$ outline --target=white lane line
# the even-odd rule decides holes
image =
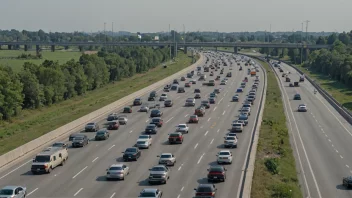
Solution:
[[[111,150],[114,146],[115,148],[115,145],[113,145],[107,150]]]
[[[132,130],[128,133],[132,133],[133,131]]]
[[[213,143],[214,139],[212,139],[210,143],[211,145]]]
[[[197,143],[194,148],[195,150],[197,148],[198,144],[199,143]]]
[[[97,144],[96,147],[98,146]]]
[[[228,103],[228,108],[230,106]]]
[[[180,171],[183,165],[182,163],[178,169],[178,171]]]
[[[186,117],[190,114],[187,114],[183,117]]]
[[[226,93],[223,95],[226,96],[228,94]]]
[[[179,198],[180,198],[180,194],[176,197]]]
[[[1,177],[0,178],[1,179],[2,179],[15,171],[27,164],[33,161],[34,160],[29,160],[31,161],[28,161],[16,168],[12,170],[6,174]]]
[[[146,121],[146,124],[149,120],[148,118]]]
[[[328,139],[329,142],[332,142],[330,141],[332,140]]]
[[[333,143],[332,146],[333,147],[334,147]]]
[[[79,189],[74,195],[75,196],[79,194],[79,192],[83,190],[83,188]]]
[[[349,168],[349,165],[346,165],[347,168]]]
[[[173,119],[175,117],[171,117],[170,119],[165,122],[167,123]]]
[[[205,154],[204,152],[201,157],[199,159],[197,163],[198,165]]]
[[[336,153],[339,153],[337,149],[335,149]]]
[[[92,162],[93,163],[100,157],[96,157]]]
[[[212,110],[214,111],[218,108],[216,107]]]
[[[226,111],[225,111],[221,114],[224,115]]]
[[[343,157],[344,156],[340,155],[340,158],[343,159]]]
[[[71,178],[74,179],[75,178],[87,168],[89,167],[87,166],[84,168],[75,175]]]
[[[328,137],[326,133],[325,135],[327,137]]]
[[[321,128],[322,128],[320,124],[319,126]]]
[[[27,194],[27,196],[31,195],[32,194],[39,189],[37,188]]]
[[[199,128],[203,128],[203,126],[202,126]]]
[[[114,197],[116,193],[115,192],[109,197],[112,198]]]
[[[219,130],[218,128],[217,133],[219,133],[220,129]]]
[[[205,131],[207,132],[203,135],[206,136],[207,135],[209,131]]]
[[[209,122],[211,118],[208,118],[207,122],[208,121]]]
[[[181,193],[184,189],[184,185],[181,189]]]
[[[219,105],[223,99],[222,97],[218,103]]]

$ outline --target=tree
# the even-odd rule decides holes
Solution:
[[[325,45],[326,43],[326,41],[324,37],[320,36],[316,42],[317,45]]]
[[[24,95],[23,108],[38,108],[44,104],[45,102],[44,94],[42,85],[40,85],[38,80],[34,73],[32,73],[28,70],[22,70],[19,75],[20,75],[20,80],[23,85],[23,89],[22,94]]]
[[[327,44],[331,45],[332,44],[338,39],[336,34],[334,33],[330,35],[327,40]]]
[[[350,41],[350,36],[344,32],[339,34],[338,38],[343,44],[348,45]]]

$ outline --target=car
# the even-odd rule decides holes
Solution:
[[[131,148],[127,148],[124,152],[121,153],[123,153],[123,157],[124,161],[130,161],[132,160],[137,161],[140,156],[141,156],[141,152],[139,148],[135,147],[129,147]]]
[[[298,93],[294,95],[293,100],[301,100],[301,98],[300,93],[299,95]]]
[[[217,155],[217,162],[218,164],[227,163],[232,164],[233,157],[232,156],[232,152],[228,150],[221,150]]]
[[[239,95],[237,94],[233,96],[232,99],[233,102],[238,102],[239,100]]]
[[[126,116],[119,116],[118,120],[119,124],[123,125],[127,125],[128,119]]]
[[[216,193],[217,189],[214,184],[199,184],[197,188],[193,189],[195,190],[195,197],[193,198],[215,198]]]
[[[226,85],[226,81],[222,80],[220,84],[221,85]]]
[[[169,90],[173,91],[176,91],[178,89],[179,85],[177,84],[173,84],[172,86],[171,84],[171,89]]]
[[[167,107],[172,107],[173,105],[173,103],[171,99],[166,100],[164,102],[164,106]]]
[[[213,97],[212,97],[208,99],[209,103],[211,104],[215,104],[216,102],[215,98]]]
[[[228,132],[226,135],[226,137],[235,137],[233,136],[237,137],[237,134],[237,133],[232,132]],[[237,139],[238,139],[239,138],[237,138]]]
[[[178,143],[182,144],[183,142],[183,137],[182,133],[178,132],[174,132],[174,133],[167,134],[169,135],[168,140],[169,143],[171,144]]]
[[[207,176],[208,182],[221,181],[225,182],[226,178],[226,173],[227,169],[222,166],[218,165],[211,165],[209,169],[208,170],[207,168],[208,172]]]
[[[196,81],[194,80],[189,81],[193,84],[196,84]]]
[[[213,92],[209,94],[209,97],[212,98],[216,98],[217,96],[218,95],[214,92]]]
[[[163,193],[162,192],[161,190],[152,188],[146,188],[141,191],[139,196],[137,197],[142,198],[161,198]]]
[[[120,125],[119,121],[108,121],[110,122],[107,122],[103,125],[109,130],[118,130]]]
[[[74,133],[76,134],[71,134],[69,137],[69,141],[73,141],[73,139],[79,136],[86,136],[84,134],[78,133]]]
[[[300,104],[298,107],[298,112],[307,112],[307,106],[304,104]]]
[[[253,96],[254,100],[256,97],[256,92],[249,92],[248,96]]]
[[[152,136],[150,135],[140,135],[138,138],[138,139],[143,140],[150,140],[148,141],[152,142]]]
[[[151,118],[156,117],[161,117],[163,114],[163,112],[157,109],[153,109],[151,112],[150,116]]]
[[[180,93],[185,93],[185,91],[184,87],[178,87],[178,88],[177,92]]]
[[[130,170],[128,166],[124,164],[113,164],[107,169],[105,170],[107,171],[106,175],[106,179],[108,180],[115,179],[124,180],[127,175],[129,174],[129,170]]]
[[[188,83],[185,83],[184,87],[191,87],[191,83],[190,82],[186,82]]]
[[[186,99],[185,105],[186,107],[189,106],[195,106],[195,99],[193,98],[190,98]]]
[[[176,158],[175,155],[174,155],[171,153],[163,153],[159,156],[156,157],[159,157],[159,162],[157,163],[169,166],[174,166],[176,162]]]
[[[254,105],[254,102],[255,98],[253,96],[249,97],[249,95],[246,99],[246,103],[247,102],[252,105],[253,103]]]
[[[199,121],[199,117],[196,115],[191,115],[189,119],[189,123],[198,123]]]
[[[133,105],[135,106],[142,105],[142,103],[143,103],[141,98],[138,98],[134,99]]]
[[[170,169],[167,166],[163,165],[157,165],[150,169],[149,168],[150,174],[149,173],[148,183],[151,184],[158,183],[162,183],[166,184],[169,178],[170,173]]]
[[[218,89],[214,89],[213,93],[218,94],[220,94],[221,90],[222,89],[220,89],[216,88]]]
[[[178,80],[176,79],[174,79],[173,82],[173,84],[179,84]]]
[[[205,107],[206,109],[210,108],[210,102],[207,100],[203,100],[202,102],[201,100],[201,105]]]
[[[295,84],[291,83],[290,82],[289,87],[294,87],[294,85]]]
[[[352,176],[346,176],[348,177],[343,177],[342,181],[342,185],[348,188],[351,188],[352,186]]]
[[[181,77],[181,81],[185,81],[187,79],[185,77]]]
[[[150,133],[157,134],[158,130],[157,126],[154,124],[149,124],[146,126],[145,133],[148,134],[152,134]]]
[[[243,92],[243,88],[239,88],[235,91],[238,93],[242,93]]]
[[[85,132],[95,132],[99,130],[99,125],[95,122],[90,122],[92,123],[88,123],[85,127]]]
[[[232,147],[237,148],[237,137],[235,136],[228,136],[226,137],[225,138],[224,143],[224,147],[226,148],[230,147],[231,149]]]
[[[151,140],[153,139],[148,138],[150,139],[142,138],[144,139],[137,139],[135,146],[136,147],[140,149],[150,149],[148,148],[152,145],[152,141]]]
[[[197,99],[201,99],[201,95],[199,93],[195,94],[195,97],[193,98]]]
[[[62,142],[55,142],[54,145],[53,143],[51,147],[59,148],[66,149],[68,148],[68,145],[66,143]]]
[[[123,113],[132,113],[132,108],[130,106],[126,106],[125,108],[124,106]]]
[[[242,132],[243,130],[243,124],[238,122],[234,122],[236,123],[232,123],[232,126],[231,131],[238,132]]]
[[[76,136],[72,141],[72,146],[73,148],[80,147],[84,147],[84,146],[89,144],[89,140],[87,136],[86,135],[82,135],[80,136]]]
[[[153,91],[149,94],[148,101],[155,101],[158,95],[156,91]]]
[[[243,120],[247,126],[248,123],[248,118],[249,114],[248,116],[249,112],[243,111],[239,114],[238,119],[239,120]]]
[[[27,194],[27,189],[26,187],[18,186],[5,186],[4,188],[0,189],[0,197],[3,198],[25,198]]]
[[[201,90],[199,89],[194,89],[194,93],[201,93]]]
[[[176,125],[177,129],[176,127],[176,132],[187,133],[189,132],[189,128],[187,124],[179,124],[177,127]]]
[[[247,103],[243,104],[242,108],[245,107],[249,107],[249,109],[252,105],[250,103]]]
[[[117,113],[113,113],[109,115],[108,114],[107,121],[110,121],[117,120],[119,116],[118,115]]]
[[[171,85],[166,85],[163,90],[165,92],[169,92],[171,87]]]
[[[96,132],[95,139],[96,140],[106,140],[108,139],[110,135],[109,131],[105,128],[103,128]]]
[[[195,109],[194,115],[200,116],[203,117],[205,113],[205,107],[202,105],[198,107]]]
[[[149,112],[149,107],[145,105],[142,105],[139,110],[139,112]]]
[[[161,94],[161,95],[159,99],[159,101],[165,101],[168,97],[166,93],[165,93]]]
[[[247,112],[249,116],[250,114],[251,108],[249,107],[242,107],[240,111],[241,113],[246,112]]]
[[[154,124],[158,127],[162,127],[163,125],[163,119],[162,119],[159,117],[154,117],[154,119],[153,117],[150,123],[150,124]]]

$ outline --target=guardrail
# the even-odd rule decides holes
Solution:
[[[63,138],[75,132],[80,128],[84,127],[86,123],[95,121],[123,107],[132,102],[136,98],[140,97],[145,94],[149,92],[160,88],[169,82],[173,82],[171,81],[182,76],[191,70],[195,69],[198,65],[204,62],[204,57],[202,54],[198,61],[192,65],[168,77],[140,90],[122,98],[106,106],[99,109],[80,118],[73,121],[29,142],[11,151],[0,156],[0,169],[25,157],[35,153],[56,141],[60,138]]]
[[[308,76],[306,74],[305,77],[316,89],[334,108],[345,120],[351,124],[352,124],[352,113],[344,107],[335,99],[318,84]],[[284,61],[281,61],[293,68],[299,73],[302,75],[305,73],[295,66],[291,65]],[[275,59],[274,59],[272,60],[277,60]]]

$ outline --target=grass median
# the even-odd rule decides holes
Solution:
[[[179,53],[175,63],[171,63],[166,69],[161,65],[143,74],[137,74],[130,78],[127,78],[117,82],[109,84],[97,90],[91,91],[84,95],[73,98],[51,106],[34,110],[24,110],[21,115],[15,118],[10,122],[2,122],[0,126],[0,155],[18,147],[55,129],[70,122],[128,95],[150,85],[171,75],[191,65],[192,63],[192,58],[183,53]]]
[[[266,62],[260,61],[267,71],[267,87],[266,98],[263,115],[263,119],[260,131],[256,157],[254,173],[251,191],[251,198],[288,197],[302,198],[302,195],[297,175],[295,160],[292,149],[291,150],[290,139],[286,123],[286,117],[285,115],[281,92],[275,75]]]

